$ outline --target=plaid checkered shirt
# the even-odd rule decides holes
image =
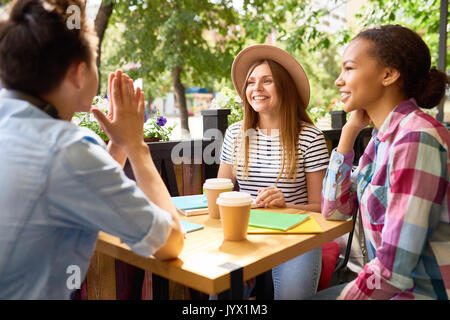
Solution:
[[[372,137],[363,155],[360,159],[358,168],[352,172],[353,151],[346,154],[341,154],[333,150],[322,190],[322,215],[328,219],[346,219],[359,209],[363,223],[370,260],[354,281],[350,282],[341,293],[340,298],[347,299],[447,299],[449,285],[450,267],[449,183],[450,161],[449,153],[450,139],[450,132],[435,119],[421,111],[413,98],[399,104],[390,114],[379,129],[373,129]]]

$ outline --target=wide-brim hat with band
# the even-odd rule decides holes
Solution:
[[[283,66],[290,75],[295,83],[301,100],[305,108],[308,106],[310,97],[310,87],[308,79],[304,70],[297,60],[284,50],[272,45],[260,44],[256,45],[250,46],[241,51],[234,60],[231,73],[234,86],[237,92],[242,99],[244,99],[245,92],[241,92],[244,86],[247,74],[252,64],[258,61],[269,59],[274,61]]]

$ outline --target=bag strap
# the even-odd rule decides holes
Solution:
[[[334,272],[341,270],[347,265],[349,259],[353,237],[354,232],[358,213],[359,213],[359,209],[357,209],[357,211],[353,214],[352,218],[353,226],[351,232],[349,233],[347,245],[345,254],[344,259],[345,260],[341,261],[335,269]]]

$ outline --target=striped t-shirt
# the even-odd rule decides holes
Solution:
[[[294,204],[307,204],[308,200],[306,178],[305,173],[327,169],[329,160],[328,152],[323,134],[319,129],[309,124],[305,124],[299,136],[298,143],[298,149],[299,155],[297,163],[297,171],[295,180],[289,180],[281,177],[276,185],[276,180],[281,169],[281,158],[282,154],[278,135],[274,135],[270,136],[266,135],[267,131],[263,129],[254,129],[251,134],[246,133],[250,138],[248,176],[243,179],[243,161],[238,161],[241,153],[240,150],[242,123],[241,121],[230,126],[227,130],[225,136],[220,159],[223,163],[234,165],[236,164],[236,178],[239,185],[240,191],[249,193],[252,197],[256,197],[259,189],[275,185],[283,192],[286,202]]]

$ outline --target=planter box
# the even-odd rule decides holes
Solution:
[[[151,137],[147,138],[144,138],[144,141],[147,142],[155,142],[160,141],[160,138],[158,137]]]
[[[224,136],[226,130],[228,126],[228,120],[227,118],[231,111],[230,109],[208,109],[203,111],[202,109],[201,114],[203,118],[203,133],[209,129],[217,129],[221,131]]]
[[[332,129],[341,129],[344,125],[346,122],[346,112],[342,110],[339,110],[335,111],[330,111],[331,119],[331,125]]]

